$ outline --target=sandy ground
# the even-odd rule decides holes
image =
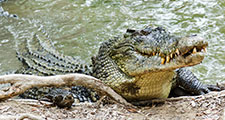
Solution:
[[[73,119],[78,120],[88,119],[97,120],[147,120],[160,120],[158,119],[172,120],[224,120],[225,110],[224,112],[225,104],[225,90],[220,92],[214,92],[207,94],[203,96],[187,97],[182,97],[173,99],[168,99],[165,103],[146,107],[131,108],[117,103],[103,104],[103,102],[99,103],[83,103],[76,105],[69,109],[61,109],[50,105],[46,102],[41,102],[36,100],[22,99],[11,99],[0,102],[0,119],[5,120],[24,119],[51,120],[62,119],[69,120]]]

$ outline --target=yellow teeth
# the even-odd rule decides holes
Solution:
[[[208,52],[207,51],[206,47],[203,47],[204,52]]]
[[[178,49],[176,49],[177,56],[178,55],[180,55],[180,53]]]
[[[160,53],[152,52],[152,55],[155,56],[156,54],[160,56],[161,58],[161,64],[163,64],[170,63],[170,62],[173,58],[178,56],[181,55],[181,51],[180,53],[179,49],[176,49],[175,53],[171,53],[166,56],[165,54],[158,52]],[[192,53],[192,54],[196,54],[198,52],[197,47],[194,47]],[[208,52],[207,51],[206,47],[202,47],[202,49],[204,52]]]
[[[166,63],[169,63],[170,61],[170,56],[167,56],[166,59]]]
[[[172,60],[173,57],[173,54],[171,52],[170,56]]]
[[[192,53],[194,54],[197,53],[197,50],[195,46]]]
[[[161,64],[164,64],[165,62],[165,58],[161,58]]]
[[[162,53],[159,53],[159,56],[162,56]]]
[[[157,53],[153,52],[152,55],[155,56],[156,54]]]

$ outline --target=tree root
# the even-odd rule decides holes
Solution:
[[[127,106],[130,107],[135,107],[132,105],[151,105],[157,103],[163,103],[167,101],[169,102],[173,101],[186,100],[203,98],[206,99],[208,98],[223,97],[225,96],[225,91],[217,92],[212,92],[208,94],[204,95],[196,96],[186,96],[173,98],[161,99],[157,99],[146,101],[135,102],[129,103],[112,89],[101,81],[91,76],[80,74],[75,74],[77,73],[73,74],[62,75],[50,76],[44,76],[46,77],[31,75],[26,75],[18,74],[6,75],[0,76],[0,84],[4,84],[9,83],[12,85],[9,87],[7,87],[1,90],[0,91],[0,100],[2,100],[10,98],[18,95],[33,87],[46,87],[55,86],[53,87],[72,86],[79,85],[94,89],[97,92],[102,96],[106,95],[107,96],[108,96],[117,102]],[[225,86],[225,83],[221,83],[217,85],[224,90]]]
[[[33,87],[48,87],[52,86],[56,87],[65,86],[72,86],[79,85],[84,86],[88,88],[92,88],[93,89],[101,95],[106,95],[108,96],[119,103],[129,106],[133,106],[133,105],[129,103],[122,97],[118,94],[112,89],[106,85],[101,81],[91,76],[89,76],[81,74],[78,74],[74,73],[76,74],[59,75],[53,76],[49,76],[41,77],[43,76],[26,75],[18,74],[6,75],[0,76],[0,84],[4,84],[9,83],[12,85],[9,87],[7,87],[2,90],[0,90],[0,100],[2,100],[10,98],[18,95]]]

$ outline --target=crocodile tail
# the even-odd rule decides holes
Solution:
[[[11,14],[3,9],[1,5],[5,0],[0,0],[0,15],[2,24],[5,24],[5,28],[12,34],[15,39],[17,56],[19,60],[23,62],[23,66],[22,68],[17,70],[15,73],[24,74],[48,75],[52,75],[70,73],[82,73],[90,75],[91,71],[91,69],[90,65],[86,65],[83,63],[77,58],[60,54],[54,47],[49,38],[48,35],[43,28],[43,26],[37,22],[37,21],[24,18],[20,18],[16,15]]]
[[[61,54],[55,49],[48,36],[41,25],[33,25],[32,21],[25,19],[14,19],[10,18],[14,21],[13,24],[16,24],[14,28],[10,28],[9,32],[13,33],[16,40],[16,51],[18,59],[23,62],[23,66],[20,70],[19,68],[15,73],[22,74],[29,74],[44,75],[44,76],[48,75],[52,75],[70,73],[81,73],[85,74],[90,75],[91,71],[91,69],[89,65],[82,64],[82,62],[78,59],[70,56],[66,56]],[[21,28],[27,28],[27,30],[21,30],[20,26]],[[32,31],[31,33],[29,30],[30,28]]]
[[[18,58],[22,61],[25,66],[26,69],[22,68],[23,72],[24,73],[29,74],[48,75],[52,75],[70,73],[79,73],[90,74],[91,70],[87,65],[80,64],[80,62],[76,59],[70,56],[66,56],[61,54],[57,51],[54,48],[50,41],[41,34],[37,33],[33,35],[32,39],[28,39],[23,43],[22,44],[23,47],[18,47],[17,54]]]
[[[65,56],[61,54],[55,49],[48,36],[41,25],[42,24],[38,24],[38,21],[34,20],[17,17],[10,17],[1,15],[4,12],[5,15],[7,15],[3,9],[1,9],[1,0],[0,0],[0,26],[2,26],[5,28],[2,30],[6,30],[12,38],[15,43],[15,47],[18,59],[22,61],[23,67],[15,72],[13,73],[24,74],[47,75],[52,75],[68,73],[82,73],[90,75],[91,71],[90,66],[82,63],[79,58],[69,57],[71,56]],[[67,95],[59,91],[65,91],[69,90],[68,92],[72,94],[74,98],[72,98],[78,102],[90,101],[93,102],[98,100],[98,95],[91,90],[81,86],[75,86],[70,89],[52,88],[47,87],[39,88],[32,88],[19,96],[23,98],[38,99],[44,98],[49,95],[54,97],[61,96],[61,95],[67,97]]]

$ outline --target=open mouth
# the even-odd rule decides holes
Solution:
[[[188,51],[183,54],[182,56],[185,58],[190,55],[195,54],[202,52],[207,52],[206,46],[202,46],[204,47],[194,47]]]
[[[199,46],[187,47],[184,49],[180,49],[179,51],[178,47],[175,52],[171,53],[168,55],[167,56],[162,54],[163,53],[158,52],[160,53],[154,52],[148,52],[148,49],[137,50],[137,52],[145,56],[152,57],[152,56],[156,56],[161,57],[161,64],[165,64],[169,63],[178,57],[183,57],[184,59],[188,57],[189,56],[194,55],[192,54],[206,53],[207,51],[206,47],[207,45],[203,46]]]
[[[183,52],[182,52],[178,49],[177,48],[175,54],[170,54],[170,56],[162,57],[161,58],[161,64],[171,63],[169,62],[172,61],[172,60],[177,58],[175,57],[179,57],[182,56],[185,60],[185,58],[194,54],[205,53],[207,52],[206,46],[197,46],[199,47],[194,47],[187,49]]]

